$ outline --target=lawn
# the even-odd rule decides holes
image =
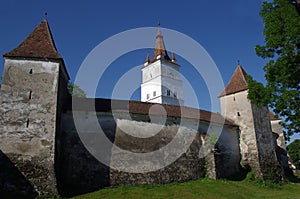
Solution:
[[[115,188],[110,188],[104,189],[91,193],[74,197],[75,198],[85,199],[98,198],[120,199],[152,198],[163,198],[161,199],[170,198],[180,198],[184,199],[188,198],[223,199],[238,199],[249,198],[253,199],[255,198],[300,199],[300,183],[290,183],[282,185],[273,185],[266,186],[262,184],[253,182],[246,180],[238,182],[234,181],[218,180],[202,179],[183,183],[179,183],[160,185],[148,185],[126,186],[122,186]]]

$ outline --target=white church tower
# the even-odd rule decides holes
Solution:
[[[156,37],[156,42],[153,57],[151,61],[149,55],[147,56],[146,61],[142,70],[141,98],[141,101],[146,102],[167,104],[180,105],[184,104],[182,87],[182,83],[179,70],[180,66],[176,61],[174,53],[173,52],[171,58],[168,56],[163,39],[160,28],[160,24],[158,24],[158,33]]]

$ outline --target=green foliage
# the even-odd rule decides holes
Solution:
[[[265,45],[261,46],[256,46],[256,52],[258,56],[268,60],[267,64],[264,68],[267,82],[266,87],[250,78],[248,79],[249,95],[248,97],[251,101],[259,106],[267,105],[274,110],[277,116],[283,118],[283,126],[286,131],[286,136],[288,140],[291,135],[300,132],[300,17],[295,7],[288,0],[275,0],[271,1],[263,2],[263,7],[260,14],[264,23],[264,27]]]
[[[299,162],[297,161],[300,160],[300,140],[298,139],[295,140],[291,143],[288,145],[287,150],[290,157],[295,165]]]
[[[217,144],[219,137],[215,132],[210,132],[206,135],[205,144],[203,146],[204,148],[202,149],[206,150],[207,153],[213,152],[216,155],[220,155],[220,153],[219,153]],[[205,172],[206,174],[206,171]]]
[[[248,98],[255,102],[256,105],[261,108],[262,107],[267,105],[270,98],[270,95],[269,97],[265,97],[269,95],[269,94],[266,89],[263,85],[263,84],[254,80],[253,79],[251,76],[248,76],[247,79],[248,87],[250,88],[248,94]]]
[[[209,132],[211,133],[207,134],[206,143],[206,145],[209,149],[210,147],[213,148],[215,146],[219,138],[219,136],[214,132]]]
[[[68,83],[68,90],[71,95],[75,97],[85,98],[86,96],[85,92],[78,86],[72,83]]]
[[[262,184],[251,182],[247,180],[241,181],[213,180],[205,178],[204,179],[182,183],[176,183],[161,185],[144,185],[126,186],[122,186],[115,188],[109,188],[100,190],[96,192],[86,194],[75,197],[76,198],[107,198],[111,199],[115,198],[117,199],[122,198],[126,199],[147,198],[180,198],[184,199],[187,198],[196,199],[200,198],[213,199],[217,198],[221,199],[260,198],[279,198],[283,199],[292,198],[298,198],[300,194],[300,184],[286,184],[281,186],[275,185],[272,187],[266,186]]]

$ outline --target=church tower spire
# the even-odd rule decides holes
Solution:
[[[163,38],[160,27],[160,22],[158,22],[158,30],[156,38],[154,53],[153,57],[152,62],[156,61],[158,59],[162,58],[166,60],[172,60],[169,57],[167,52],[166,49]]]
[[[184,101],[183,98],[182,83],[179,70],[180,66],[176,61],[174,52],[173,51],[171,60],[169,56],[165,46],[159,22],[157,34],[155,42],[155,46],[152,60],[150,60],[148,56],[142,70],[141,98],[141,101],[147,102],[158,103],[179,105],[183,105]]]

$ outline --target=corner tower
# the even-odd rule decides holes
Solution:
[[[164,43],[159,24],[158,31],[156,38],[154,53],[152,60],[151,61],[149,55],[147,56],[146,61],[142,70],[141,98],[141,101],[146,102],[159,103],[166,104],[183,105],[184,103],[182,87],[182,83],[179,70],[180,66],[176,61],[174,53],[173,52],[171,58],[169,57]]]
[[[2,99],[0,106],[0,114],[2,114],[4,119],[0,121],[0,148],[32,185],[37,193],[42,194],[57,194],[55,167],[55,158],[57,154],[57,144],[56,139],[58,132],[60,132],[61,111],[67,96],[67,85],[69,78],[62,58],[57,51],[47,20],[45,18],[22,43],[18,47],[3,55],[5,60],[3,78],[0,96]]]
[[[279,164],[276,157],[275,148],[275,143],[273,137],[269,114],[269,110],[265,107],[260,108],[253,104],[248,99],[248,90],[247,77],[248,75],[241,65],[238,65],[234,73],[229,82],[219,97],[221,105],[221,112],[224,117],[231,120],[239,126],[240,134],[240,149],[242,157],[242,165],[249,165],[257,177],[265,180],[280,181],[282,175]]]

